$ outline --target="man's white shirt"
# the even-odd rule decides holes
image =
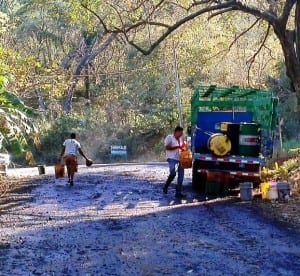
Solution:
[[[81,147],[80,143],[77,140],[73,139],[68,139],[64,141],[63,146],[65,146],[65,151],[64,155],[68,155],[69,154],[77,156],[78,152],[78,149],[82,148]]]
[[[164,143],[165,146],[169,146],[173,147],[180,146],[183,144],[183,137],[180,137],[178,141],[172,133],[165,138]],[[166,150],[166,158],[169,159],[169,158],[172,159],[179,160],[179,156],[180,150],[178,147],[178,149],[170,150]]]

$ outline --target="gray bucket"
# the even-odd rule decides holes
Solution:
[[[278,196],[278,200],[288,200],[290,196],[290,186],[288,182],[278,182],[277,185]]]
[[[3,175],[1,176],[6,176],[6,174],[7,166],[4,164],[0,164],[0,176]]]
[[[241,183],[240,184],[240,197],[242,201],[248,201],[252,200],[252,196],[253,184],[252,182],[243,182]]]
[[[37,168],[38,166],[39,175],[44,175],[45,173],[45,166],[43,165],[38,165]]]

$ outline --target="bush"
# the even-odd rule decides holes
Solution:
[[[73,115],[63,114],[55,119],[51,119],[44,117],[37,122],[39,128],[41,133],[41,146],[39,149],[33,148],[34,156],[37,163],[54,164],[57,160],[64,140],[70,136],[70,133],[75,132],[84,152],[90,158],[97,162],[110,162],[110,145],[126,145],[128,150],[128,160],[146,161],[147,160],[161,160],[164,152],[163,147],[163,141],[164,131],[163,126],[156,128],[153,125],[148,127],[144,125],[134,128],[129,124],[120,123],[114,125],[98,117],[96,112],[92,112],[88,115]],[[82,158],[79,158],[79,163],[84,163]]]
[[[40,131],[40,140],[41,146],[37,149],[33,149],[34,156],[37,163],[42,163],[53,164],[57,162],[57,159],[61,151],[64,140],[70,136],[70,133],[75,132],[79,138],[80,137],[85,128],[85,122],[83,118],[75,115],[64,114],[55,119],[52,119],[45,116],[37,121],[36,123]]]

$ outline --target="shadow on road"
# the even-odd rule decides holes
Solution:
[[[236,196],[232,196],[221,198],[216,196],[210,197],[196,193],[192,190],[188,177],[184,187],[188,200],[174,201],[174,184],[167,195],[163,195],[162,190],[164,176],[161,170],[151,172],[152,174],[144,175],[138,170],[112,172],[111,170],[79,173],[73,187],[68,186],[66,179],[55,179],[51,176],[39,177],[38,184],[30,193],[34,200],[7,208],[5,212],[1,213],[0,270],[3,275],[180,275],[297,275],[300,269],[300,239],[298,235],[262,217],[251,208],[251,203],[240,202]]]

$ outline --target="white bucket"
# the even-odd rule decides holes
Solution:
[[[278,199],[278,195],[277,184],[276,182],[270,182],[270,183],[267,194],[268,195],[268,199],[273,200],[274,200]]]
[[[290,186],[288,182],[279,182],[277,183],[278,199],[281,200],[288,200],[290,196]]]
[[[252,200],[253,195],[252,197],[253,183],[251,182],[244,182],[240,183],[240,197],[242,201],[248,201]]]

